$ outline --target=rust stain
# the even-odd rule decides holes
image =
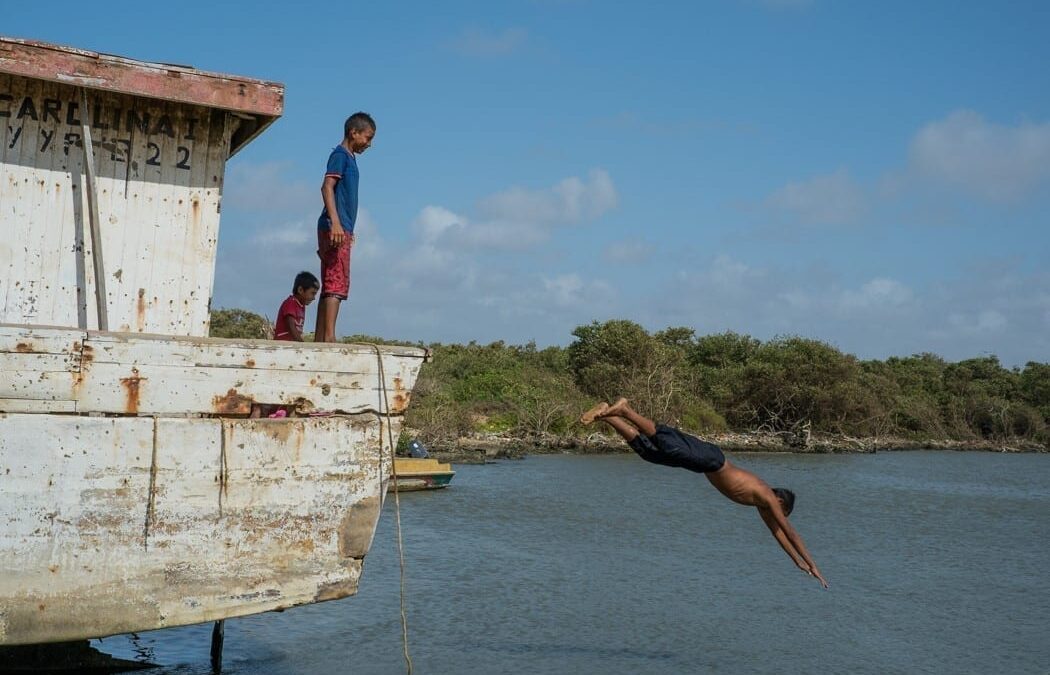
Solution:
[[[255,363],[254,359],[249,358],[245,363],[245,367],[251,368],[255,367],[256,363]]]
[[[344,557],[362,558],[367,553],[378,518],[380,506],[379,497],[370,496],[362,499],[351,506],[341,521],[338,530],[338,540],[339,554]]]
[[[142,332],[145,330],[146,318],[146,308],[145,289],[143,288],[139,288],[136,304],[136,323],[138,332]]]
[[[82,348],[81,359],[82,365],[86,365],[91,363],[94,359],[94,350],[92,346],[88,344],[84,344]]]
[[[16,346],[16,351],[20,353],[28,353],[33,351],[33,347],[31,343],[19,342]]]
[[[357,587],[356,580],[352,579],[344,581],[328,583],[320,586],[314,598],[315,603],[347,597],[356,593]]]
[[[296,549],[304,553],[312,553],[315,549],[315,542],[311,539],[302,539],[291,544],[291,546]]]
[[[311,412],[316,408],[310,400],[300,396],[286,402],[286,406],[290,407],[289,415],[303,414]]]
[[[399,377],[393,377],[394,391],[394,399],[392,407],[392,412],[398,413],[402,413],[407,409],[410,398],[410,392],[405,389],[402,379]]]
[[[131,414],[135,414],[139,412],[141,382],[147,379],[139,377],[139,372],[137,368],[132,368],[132,375],[127,378],[121,378],[120,383],[125,388],[126,395],[125,412]]]
[[[273,424],[270,432],[271,438],[281,443],[287,443],[292,429],[293,424],[286,423],[281,423]],[[301,434],[299,434],[301,442]],[[301,426],[299,428],[301,431]]]
[[[191,201],[191,227],[192,235],[195,241],[199,241],[201,238],[201,233],[202,217],[200,200],[195,196]]]
[[[247,414],[251,412],[251,407],[254,401],[253,398],[239,394],[236,389],[232,388],[224,395],[217,395],[213,397],[212,403],[213,411],[219,414]]]

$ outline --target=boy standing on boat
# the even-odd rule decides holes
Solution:
[[[377,128],[373,119],[368,113],[358,112],[350,116],[344,124],[344,139],[331,152],[321,190],[324,205],[318,221],[318,254],[321,260],[321,299],[318,306],[315,342],[334,342],[336,322],[341,302],[347,299],[350,285],[350,266],[351,250],[355,239],[354,230],[358,208],[358,193],[359,175],[356,158],[371,145]]]
[[[274,339],[289,341],[303,341],[303,330],[305,319],[305,309],[315,298],[320,287],[317,277],[309,272],[303,271],[296,276],[293,285],[293,292],[280,306],[275,323],[274,332]]]
[[[711,484],[729,499],[740,504],[756,507],[762,519],[778,543],[800,569],[818,580],[825,589],[829,586],[812,559],[801,538],[787,519],[792,510],[795,499],[794,493],[784,488],[771,488],[754,474],[731,464],[725,457],[720,448],[669,426],[657,424],[633,410],[625,398],[621,398],[613,404],[600,403],[582,415],[581,422],[589,424],[598,419],[611,425],[637,454],[647,461],[668,466],[685,468],[705,475]]]

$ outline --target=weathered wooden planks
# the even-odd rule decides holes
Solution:
[[[25,415],[0,415],[0,516],[0,644],[47,642],[206,621],[346,596],[356,591],[361,563],[373,537],[389,467],[384,461],[386,437],[373,415],[279,420],[175,419]]]
[[[0,327],[0,412],[74,412],[76,408],[75,397],[75,385],[81,369],[81,353],[86,333],[75,329],[55,328],[35,328],[20,326]]]
[[[36,400],[42,413],[56,409],[55,401],[74,401],[74,406],[56,406],[66,412],[144,415],[249,415],[253,403],[292,406],[303,414],[320,410],[353,413],[372,410],[402,414],[410,401],[410,390],[426,353],[420,348],[380,347],[378,351],[366,345],[342,345],[149,336],[0,325],[0,411],[32,412]],[[380,357],[384,374],[380,379]]]
[[[200,71],[186,66],[144,62],[96,52],[31,40],[0,38],[0,67],[3,71],[29,77],[90,87],[102,90],[132,94],[253,114],[270,121],[280,116],[283,110],[284,86],[278,83],[245,77]]]
[[[233,124],[228,113],[207,108],[101,91],[87,92],[97,178],[96,182],[110,330],[201,336],[207,335],[223,178]],[[1,322],[97,327],[95,303],[95,275],[90,263],[94,242],[88,233],[81,100],[77,87],[0,73],[0,125],[5,127],[7,141],[0,145],[0,163],[6,180],[0,181],[0,221],[13,225],[0,248],[0,267],[11,271],[0,278],[0,318]]]

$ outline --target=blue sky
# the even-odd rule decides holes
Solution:
[[[279,81],[286,85],[286,115],[229,163],[213,305],[244,307],[273,317],[296,271],[316,267],[314,228],[325,161],[348,113],[367,109],[378,121],[376,143],[360,158],[362,203],[350,301],[342,308],[339,330],[425,341],[569,344],[573,327],[595,320],[630,318],[652,330],[685,325],[702,334],[731,330],[764,339],[787,334],[818,338],[865,359],[932,351],[952,360],[995,353],[1009,366],[1050,357],[1050,2],[834,2],[830,0],[726,0],[701,2],[614,3],[583,0],[511,0],[499,3],[183,3],[159,7],[111,1],[103,13],[69,2],[5,7],[0,32],[127,56]]]

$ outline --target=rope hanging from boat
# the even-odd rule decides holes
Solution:
[[[379,384],[382,395],[382,410],[386,413],[387,421],[386,425],[391,463],[391,478],[395,501],[396,533],[399,557],[400,579],[400,610],[402,633],[403,652],[408,675],[413,675],[413,665],[409,652],[405,584],[405,563],[401,521],[397,471],[395,462],[396,450],[390,420],[390,409],[385,377],[382,355],[379,345],[373,343],[369,343],[377,355]],[[382,499],[382,482],[383,478],[382,463],[382,437],[383,417],[382,412],[377,415],[380,421],[380,494]]]

